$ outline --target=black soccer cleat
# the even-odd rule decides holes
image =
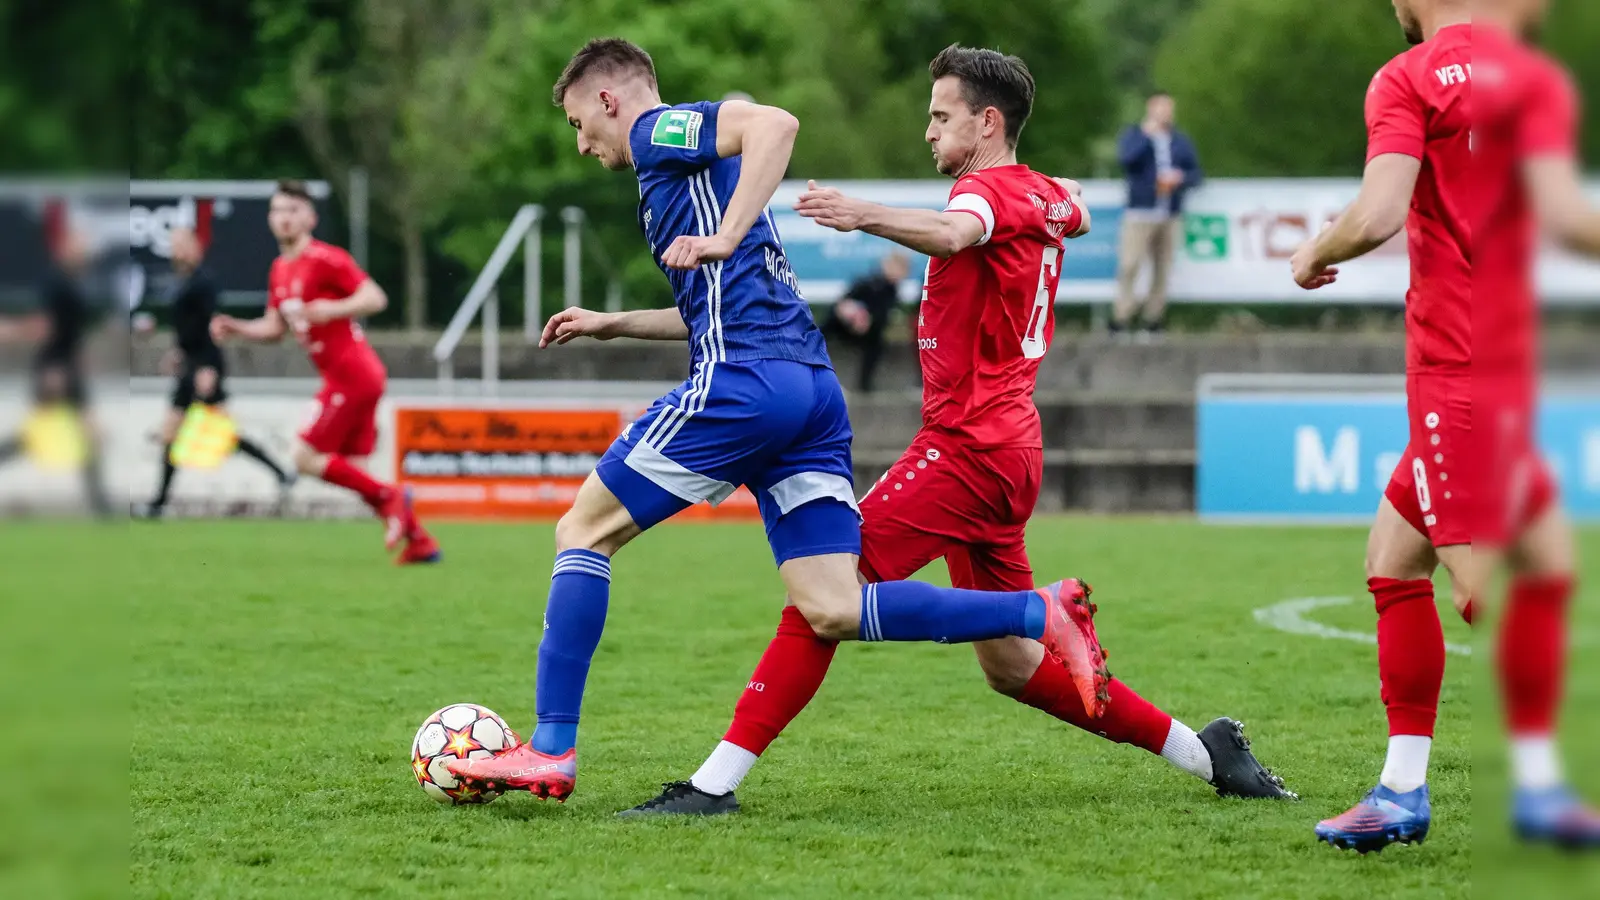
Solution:
[[[616,813],[618,817],[683,816],[710,816],[737,813],[740,807],[733,793],[714,795],[700,790],[687,781],[664,783],[662,794],[636,807]]]
[[[1251,752],[1251,743],[1244,733],[1244,724],[1223,716],[1208,724],[1198,735],[1210,756],[1213,767],[1213,777],[1210,783],[1221,797],[1299,800],[1299,795],[1286,789],[1283,780],[1261,764]]]

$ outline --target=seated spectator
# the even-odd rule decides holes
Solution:
[[[909,259],[901,252],[890,252],[881,259],[878,270],[855,281],[834,305],[824,326],[824,332],[861,349],[861,361],[858,385],[860,392],[871,392],[874,388],[875,374],[881,359],[887,325],[898,303],[898,286],[909,275]]]

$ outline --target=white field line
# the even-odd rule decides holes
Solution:
[[[1375,632],[1361,632],[1343,629],[1321,623],[1305,617],[1307,613],[1320,608],[1346,605],[1353,602],[1353,598],[1345,596],[1294,598],[1253,611],[1256,621],[1271,628],[1292,634],[1306,635],[1327,639],[1345,640],[1375,645],[1377,641]],[[1472,647],[1446,642],[1446,651],[1463,656],[1472,656]]]

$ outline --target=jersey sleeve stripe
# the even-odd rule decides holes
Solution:
[[[977,243],[981,245],[987,243],[992,236],[995,225],[995,215],[991,204],[981,195],[973,193],[962,193],[950,199],[944,210],[948,212],[962,211],[971,213],[977,216],[984,225],[983,235]]]

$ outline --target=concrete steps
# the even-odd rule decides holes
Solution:
[[[1035,403],[1040,408],[1046,449],[1041,510],[1079,509],[1107,512],[1181,512],[1194,508],[1194,385],[1201,375],[1214,372],[1308,373],[1403,373],[1403,341],[1398,334],[1175,335],[1155,345],[1122,344],[1099,336],[1060,335],[1042,365]],[[677,382],[688,373],[688,350],[681,344],[626,341],[576,345],[541,352],[522,343],[519,334],[502,343],[501,374],[505,380]],[[889,347],[878,380],[884,391],[869,396],[851,392],[857,482],[864,487],[875,481],[903,451],[920,426],[920,393],[914,349],[904,344]],[[273,377],[314,375],[298,346],[287,344],[270,347],[236,347],[229,350],[232,374]],[[370,336],[395,378],[435,378],[437,370],[430,353],[434,337],[376,333]],[[154,374],[169,337],[136,338],[132,363],[135,374]],[[476,379],[481,369],[482,346],[470,337],[460,348],[453,364],[456,378]],[[855,385],[857,353],[838,347],[833,355],[843,384]]]

